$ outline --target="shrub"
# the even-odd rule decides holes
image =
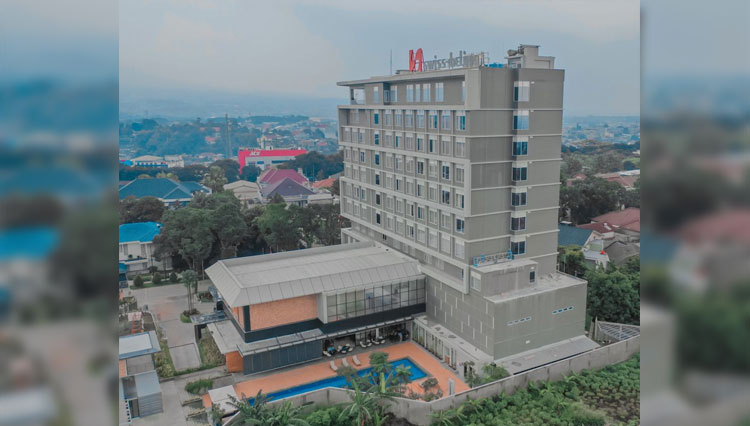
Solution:
[[[155,266],[150,266],[148,269],[149,273],[154,274],[158,271],[158,268]]]
[[[160,273],[154,271],[152,280],[153,284],[157,285],[162,283],[162,277]]]
[[[134,286],[138,288],[142,288],[144,286],[144,282],[142,277],[140,276],[142,275],[137,275],[134,280]]]
[[[195,381],[187,383],[185,389],[188,393],[196,395],[200,395],[205,393],[209,389],[213,386],[213,379],[200,379]]]
[[[176,272],[172,271],[169,276],[169,281],[172,283],[177,283],[178,281],[179,280],[177,275]]]
[[[427,391],[438,385],[438,381],[435,377],[431,377],[427,379],[420,386],[426,391]]]

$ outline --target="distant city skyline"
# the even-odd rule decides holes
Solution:
[[[374,3],[349,3],[321,0],[308,2],[284,1],[266,3],[231,1],[214,2],[202,0],[153,2],[142,0],[120,2],[119,70],[121,103],[129,113],[138,113],[142,103],[196,99],[206,96],[223,99],[220,103],[231,104],[230,99],[245,99],[236,106],[243,111],[248,110],[244,104],[262,106],[247,100],[262,98],[273,104],[281,102],[275,112],[284,112],[283,98],[298,97],[333,105],[347,98],[345,90],[335,85],[336,81],[388,74],[392,50],[393,70],[408,68],[408,49],[424,48],[426,59],[445,57],[460,50],[489,52],[492,62],[503,62],[507,50],[522,43],[541,44],[541,54],[555,56],[557,68],[566,69],[565,115],[638,115],[640,110],[640,27],[639,2],[630,0],[607,2],[493,2],[417,1],[406,3],[387,0]],[[323,111],[320,104],[309,113]],[[264,112],[256,108],[249,112],[260,114]]]

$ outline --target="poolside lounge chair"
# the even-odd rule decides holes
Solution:
[[[359,343],[362,348],[366,348],[367,346],[364,341],[360,341],[360,343]]]
[[[335,363],[334,360],[331,360],[330,363],[330,367],[335,373],[338,369],[338,368]]]
[[[343,358],[342,361],[342,365],[345,367],[350,367],[349,363],[348,363],[346,358]]]
[[[360,366],[361,364],[361,363],[355,354],[352,358],[355,365]]]
[[[323,355],[329,357],[332,355],[327,351],[323,351]]]

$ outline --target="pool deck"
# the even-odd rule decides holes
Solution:
[[[376,348],[355,354],[362,365],[358,366],[354,364],[351,356],[346,356],[348,364],[358,370],[369,367],[369,354],[376,351],[388,353],[390,362],[408,357],[426,373],[427,377],[414,381],[408,385],[409,389],[421,394],[424,390],[418,385],[431,376],[436,378],[444,396],[449,395],[449,379],[453,379],[455,383],[455,394],[470,389],[460,378],[422,347],[413,342],[406,342]],[[235,384],[234,388],[238,397],[254,397],[260,389],[266,394],[336,376],[335,372],[330,369],[330,359],[334,360],[337,366],[341,367],[343,355],[330,358],[326,358],[314,364],[272,372],[267,375]],[[210,398],[206,398],[207,394],[204,398],[204,405],[210,408]]]

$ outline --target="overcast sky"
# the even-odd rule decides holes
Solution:
[[[426,58],[443,57],[459,50],[489,52],[492,61],[504,61],[505,52],[521,43],[541,45],[541,54],[556,56],[556,67],[566,69],[565,112],[570,115],[590,114],[603,115],[639,114],[640,81],[640,29],[639,2],[631,0],[551,1],[471,1],[413,0],[343,1],[321,0],[306,1],[176,0],[128,0],[119,2],[119,74],[121,95],[160,89],[194,91],[211,91],[239,94],[279,94],[346,98],[346,89],[336,86],[336,81],[388,74],[391,50],[394,70],[408,67],[408,49],[424,48]]]

